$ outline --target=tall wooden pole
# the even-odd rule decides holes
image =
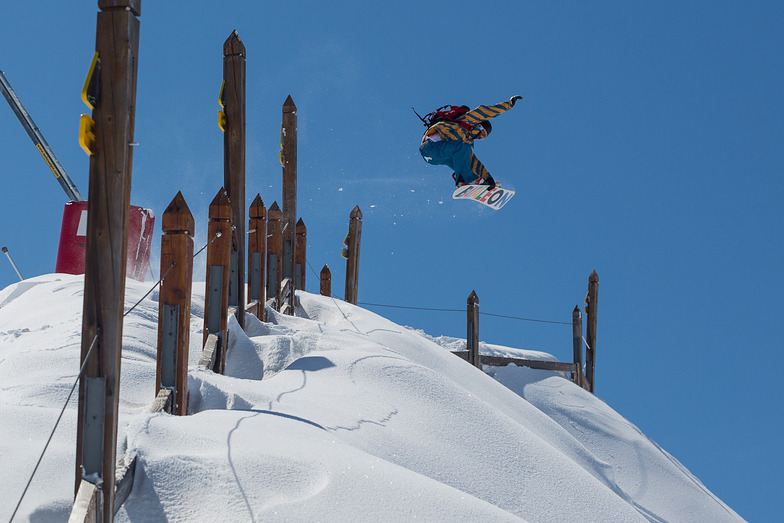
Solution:
[[[295,279],[296,237],[297,200],[297,109],[291,97],[288,96],[282,108],[282,131],[281,141],[282,149],[281,153],[282,173],[282,238],[283,258],[282,262],[283,278]]]
[[[320,295],[329,297],[331,294],[331,272],[325,263],[320,273]]]
[[[575,306],[572,314],[573,338],[573,360],[577,367],[577,369],[573,377],[573,380],[578,386],[583,387],[583,350],[582,327],[582,317],[579,306]]]
[[[596,347],[597,316],[598,302],[598,293],[599,277],[594,269],[589,278],[588,292],[586,298],[587,321],[586,332],[587,343],[586,352],[586,381],[590,392],[595,392],[595,369]]]
[[[174,414],[187,415],[187,388],[193,266],[193,238],[195,226],[194,219],[181,193],[179,191],[163,214],[162,220],[163,236],[161,240],[161,261],[160,272],[162,279],[160,286],[156,380],[156,396],[162,387],[173,390]]]
[[[295,288],[298,290],[305,290],[306,274],[307,233],[307,228],[303,220],[301,218],[297,221],[296,230],[296,242],[295,265]]]
[[[93,111],[95,142],[90,164],[81,360],[85,367],[84,375],[80,380],[76,459],[76,491],[80,485],[84,474],[102,481],[103,521],[112,521],[114,511],[116,446],[127,250],[127,244],[136,97],[136,90],[141,0],[99,0],[98,6],[101,10],[97,16],[96,47],[101,63],[100,81]]]
[[[220,353],[216,359],[216,368],[219,373],[224,373],[225,365],[226,349],[228,345],[228,298],[231,243],[231,203],[223,187],[209,206],[208,238],[207,259],[203,343],[204,346],[210,333],[220,335]]]
[[[251,204],[249,215],[248,254],[248,285],[249,301],[255,301],[259,303],[258,314],[260,320],[265,321],[265,308],[266,296],[265,287],[267,230],[266,223],[266,207],[258,193]]]
[[[479,299],[474,290],[467,299],[467,339],[468,361],[477,368],[482,369],[481,357],[479,353]]]
[[[282,249],[281,226],[281,211],[276,201],[268,208],[267,221],[267,300],[274,298],[277,304],[278,309],[280,305],[279,299],[282,279],[282,264],[281,253]]]
[[[235,29],[224,43],[223,75],[224,79],[223,100],[226,117],[224,136],[224,184],[230,200],[232,213],[231,272],[229,294],[229,305],[237,307],[236,314],[239,325],[244,327],[245,298],[245,173],[246,110],[246,50]]]
[[[356,205],[350,214],[349,233],[347,237],[348,246],[346,275],[345,286],[345,301],[356,305],[358,301],[358,282],[360,251],[361,241],[362,219],[363,215],[359,207]]]

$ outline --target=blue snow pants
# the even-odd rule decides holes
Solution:
[[[472,183],[477,179],[477,175],[472,171],[471,167],[472,147],[467,143],[460,140],[445,140],[434,142],[429,140],[420,146],[420,153],[425,161],[433,165],[445,165],[453,169],[455,173],[456,182]]]

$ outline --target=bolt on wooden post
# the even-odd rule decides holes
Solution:
[[[598,304],[598,293],[599,277],[594,269],[589,278],[588,293],[586,297],[586,309],[587,315],[586,336],[587,340],[586,355],[586,378],[588,390],[593,393],[595,392],[595,369],[596,347],[597,316]]]
[[[481,357],[479,353],[479,299],[474,290],[467,299],[467,341],[468,359],[469,363],[482,370]]]
[[[275,299],[275,309],[279,311],[279,300],[282,277],[282,261],[281,257],[282,249],[281,224],[281,211],[276,201],[268,209],[267,222],[267,300]]]
[[[257,194],[251,205],[249,213],[248,256],[248,290],[250,302],[258,302],[257,315],[261,321],[265,321],[265,313],[266,291],[265,287],[267,230],[266,221],[267,212],[260,195]]]
[[[347,238],[347,261],[345,287],[345,301],[356,305],[358,301],[358,280],[361,238],[362,224],[362,213],[359,207],[356,205],[350,214],[349,231]]]
[[[193,266],[193,240],[195,221],[180,191],[178,192],[163,214],[162,220],[163,236],[161,240],[161,264],[160,268],[162,280],[160,285],[158,331],[156,384],[156,396],[162,388],[173,390],[174,415],[187,415],[187,388]]]
[[[203,341],[202,345],[206,344],[209,334],[217,334],[220,339],[220,353],[216,358],[216,368],[219,373],[224,373],[226,350],[228,344],[227,324],[228,320],[228,301],[231,237],[231,204],[225,189],[221,188],[209,207],[208,239],[207,256],[206,281]]]
[[[231,223],[233,227],[231,234],[231,272],[229,292],[229,306],[236,306],[235,314],[240,326],[244,328],[245,296],[245,165],[246,129],[246,50],[235,29],[226,40],[223,47],[223,79],[222,100],[225,112],[224,147],[224,186],[231,202]]]
[[[101,60],[101,77],[93,110],[95,142],[89,164],[89,191],[85,263],[81,361],[85,366],[84,375],[79,381],[75,490],[79,491],[84,476],[97,477],[101,481],[102,505],[99,509],[105,521],[111,521],[114,514],[117,428],[127,253],[127,245],[136,98],[136,90],[141,0],[99,0],[96,31],[96,50]]]

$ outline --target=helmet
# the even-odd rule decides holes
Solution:
[[[492,130],[492,126],[490,122],[491,121],[486,120],[479,122],[479,125],[486,130],[488,137]]]

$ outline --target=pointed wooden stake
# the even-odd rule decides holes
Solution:
[[[594,269],[589,278],[588,293],[586,297],[587,313],[586,339],[587,343],[586,352],[586,380],[589,392],[595,393],[595,369],[596,347],[597,316],[598,304],[598,293],[599,277]]]
[[[481,357],[479,351],[479,299],[474,290],[467,299],[467,339],[468,361],[481,370],[482,368]]]
[[[214,334],[222,336],[220,344],[221,352],[216,358],[215,371],[221,373],[225,371],[225,351],[228,344],[227,330],[228,310],[229,273],[231,244],[231,204],[225,189],[221,188],[209,207],[208,239],[206,279],[205,302],[205,320],[202,345],[206,344],[209,334]]]
[[[296,248],[297,190],[297,107],[289,95],[282,106],[282,131],[281,141],[282,151],[281,155],[282,171],[282,235],[283,255],[282,264],[283,278],[295,278]]]
[[[162,388],[172,389],[173,393],[174,411],[175,415],[187,415],[187,388],[193,265],[193,248],[194,219],[181,193],[179,191],[164,213],[162,219],[162,224],[164,235],[161,240],[161,275],[163,279],[160,285],[156,382],[156,396]]]
[[[229,294],[229,304],[236,307],[236,316],[239,324],[244,327],[245,297],[245,185],[246,107],[246,50],[235,29],[224,43],[223,76],[224,85],[223,92],[226,120],[224,136],[224,186],[230,199],[232,212],[231,223],[234,228],[231,234],[231,272]]]
[[[248,284],[249,302],[258,302],[260,306],[256,307],[256,313],[260,320],[265,321],[265,307],[266,297],[265,280],[266,272],[267,212],[260,195],[257,194],[251,205],[249,212],[248,257]]]
[[[282,276],[282,249],[281,226],[281,211],[276,201],[271,206],[268,210],[267,221],[267,300],[276,299],[276,310],[279,310],[279,306],[278,299],[280,295]]]
[[[361,238],[362,224],[362,213],[359,207],[355,206],[350,215],[349,232],[347,237],[348,247],[348,251],[345,286],[345,301],[356,305],[358,300],[358,280]]]

